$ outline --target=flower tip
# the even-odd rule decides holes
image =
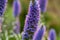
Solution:
[[[15,17],[20,15],[21,9],[21,5],[19,0],[14,0],[13,3],[13,13],[15,14],[13,14]]]
[[[49,33],[49,38],[48,39],[52,40],[56,40],[56,33],[54,29],[51,29]]]

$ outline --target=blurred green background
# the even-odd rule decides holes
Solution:
[[[54,28],[55,29],[58,36],[60,35],[60,0],[48,0],[48,2],[47,13],[44,14],[44,20],[45,18],[44,22],[46,23],[46,28],[47,26],[48,30],[52,28]],[[8,3],[6,11],[4,16],[5,20],[4,21],[4,26],[6,24],[7,25],[7,29],[5,30],[10,30],[12,26],[12,22],[14,21],[14,18],[12,14],[13,14],[12,7],[13,0],[8,0]],[[22,11],[19,18],[20,18],[20,24],[21,28],[20,26],[20,32],[24,31],[23,30],[25,19],[27,12],[28,14],[28,10],[29,2],[31,0],[20,0],[22,8]],[[59,38],[60,38],[59,36],[57,39],[60,40]]]

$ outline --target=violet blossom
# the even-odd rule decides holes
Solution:
[[[28,40],[29,38],[32,39],[33,38],[33,34],[34,34],[38,26],[38,23],[40,19],[40,11],[39,4],[37,0],[33,0],[35,1],[33,3],[32,0],[30,2],[28,14],[26,15],[25,26],[24,24],[24,29],[23,33],[24,33],[22,37],[22,40]]]

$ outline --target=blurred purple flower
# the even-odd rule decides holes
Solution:
[[[38,0],[40,5],[41,11],[43,13],[45,13],[47,8],[48,0]]]
[[[21,9],[21,5],[19,0],[14,0],[13,3],[13,13],[14,17],[16,17],[20,15]]]
[[[4,13],[6,8],[7,0],[0,0],[0,16],[3,16]]]
[[[17,35],[18,34],[20,33],[20,25],[19,18],[17,18],[15,24],[14,28],[15,26],[14,31]]]
[[[51,29],[49,33],[48,40],[56,40],[56,33],[54,29]]]
[[[41,24],[41,28],[37,28],[37,30],[34,35],[33,40],[42,40],[42,38],[44,35],[46,31],[46,27],[42,25]]]
[[[32,38],[34,33],[36,30],[38,26],[38,24],[40,17],[40,10],[39,5],[37,0],[35,0],[32,4],[32,1],[30,1],[29,9],[28,13],[26,17],[24,28],[24,32],[23,30],[24,33],[22,37],[23,40],[30,38]]]

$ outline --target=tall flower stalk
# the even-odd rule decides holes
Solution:
[[[6,8],[7,0],[0,0],[0,32],[2,32],[2,31],[1,27],[2,29],[2,25],[4,17],[3,18],[4,14]]]
[[[56,33],[54,29],[51,29],[49,32],[48,40],[56,40]]]
[[[46,27],[42,25],[41,24],[41,28],[37,28],[37,30],[34,35],[33,40],[42,40],[43,37],[46,31]]]
[[[48,0],[38,0],[40,5],[41,11],[41,13],[45,13],[47,9]]]
[[[19,17],[21,11],[21,7],[20,2],[19,0],[14,0],[13,3],[13,13],[15,20],[14,31],[16,34],[20,33],[20,28]]]
[[[32,3],[32,0],[30,2],[28,14],[26,15],[25,26],[24,24],[24,29],[22,37],[22,40],[30,40],[28,39],[32,40],[33,36],[33,35],[35,32],[38,26],[38,24],[40,17],[40,10],[39,5],[37,0],[34,0]]]

